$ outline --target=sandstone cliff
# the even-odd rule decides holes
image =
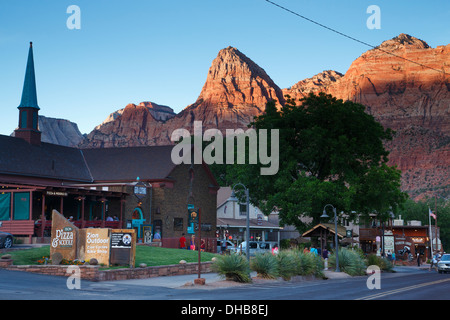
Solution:
[[[188,106],[178,114],[163,121],[151,113],[144,104],[136,105],[130,104],[126,108],[111,115],[105,122],[94,129],[80,145],[82,147],[112,147],[150,145],[171,144],[170,136],[173,130],[183,128],[193,132],[193,122],[197,120],[202,121],[204,130],[211,128],[225,129],[230,128],[247,128],[253,117],[262,113],[267,102],[273,100],[284,102],[282,90],[277,86],[264,70],[237,49],[231,46],[220,51],[210,67],[206,81],[196,102]]]
[[[282,91],[292,97],[301,99],[309,91],[314,92],[323,91],[341,99],[354,101],[367,106],[367,111],[386,127],[393,128],[396,132],[394,140],[386,145],[390,153],[390,164],[398,166],[402,171],[402,185],[404,190],[415,196],[429,190],[446,186],[450,188],[450,45],[440,46],[434,49],[425,42],[405,34],[384,42],[377,49],[369,50],[354,61],[343,77],[331,79],[323,85],[308,81],[308,90],[296,90],[297,85]]]

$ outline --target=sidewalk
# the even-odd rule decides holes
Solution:
[[[101,283],[122,284],[128,285],[151,286],[158,286],[170,288],[191,287],[199,288],[204,286],[209,287],[213,284],[216,284],[220,282],[232,282],[230,281],[226,281],[216,273],[205,273],[200,275],[202,279],[203,277],[206,281],[205,285],[194,285],[194,279],[198,278],[197,274],[155,277],[143,279],[122,280],[110,281],[106,281]],[[237,285],[242,285],[240,284],[236,282]]]
[[[135,285],[144,286],[157,286],[171,288],[201,288],[208,289],[229,287],[240,286],[244,286],[249,284],[226,280],[216,273],[205,273],[200,276],[205,279],[205,285],[198,285],[194,284],[194,280],[198,278],[197,274],[170,276],[165,276],[142,279],[123,280],[111,281],[106,281],[101,283],[110,284]],[[345,279],[352,278],[351,276],[343,272],[339,272],[337,273],[331,270],[324,271],[325,277],[330,280],[335,279]],[[274,280],[256,279],[256,272],[252,272],[250,275],[254,279],[253,284],[276,282],[290,282],[279,279]],[[311,279],[307,280],[300,280],[303,281],[315,281]]]

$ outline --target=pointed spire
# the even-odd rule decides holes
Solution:
[[[24,83],[21,102],[19,108],[23,108],[27,107],[30,108],[34,108],[38,110],[40,109],[37,102],[37,97],[36,86],[35,75],[34,64],[33,53],[32,42],[30,42],[30,45],[26,70]]]

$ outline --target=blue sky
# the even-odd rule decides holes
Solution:
[[[345,73],[352,62],[369,48],[313,24],[280,9],[263,0],[168,0],[164,1],[144,0],[119,1],[109,0],[19,0],[1,0],[0,5],[0,133],[8,135],[17,127],[18,113],[25,71],[29,42],[33,41],[38,98],[41,115],[66,119],[77,123],[82,133],[88,133],[111,113],[131,103],[149,101],[169,106],[178,112],[196,100],[206,79],[208,70],[218,51],[230,45],[236,47],[263,68],[279,87],[285,88],[325,70],[330,69]],[[426,41],[432,47],[450,44],[450,0],[419,1],[403,0],[272,0],[309,18],[375,46],[403,32]],[[66,12],[70,4],[80,7],[81,30],[69,30],[65,22],[71,15]],[[370,5],[378,5],[381,11],[381,29],[368,29],[365,22],[372,15],[365,12]]]

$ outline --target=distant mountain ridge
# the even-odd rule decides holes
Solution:
[[[79,145],[84,139],[84,135],[80,132],[76,123],[70,122],[69,120],[47,117],[39,114],[38,119],[38,128],[41,133],[41,141],[43,142],[67,146],[71,147],[75,147]],[[14,132],[10,135],[14,137]]]

